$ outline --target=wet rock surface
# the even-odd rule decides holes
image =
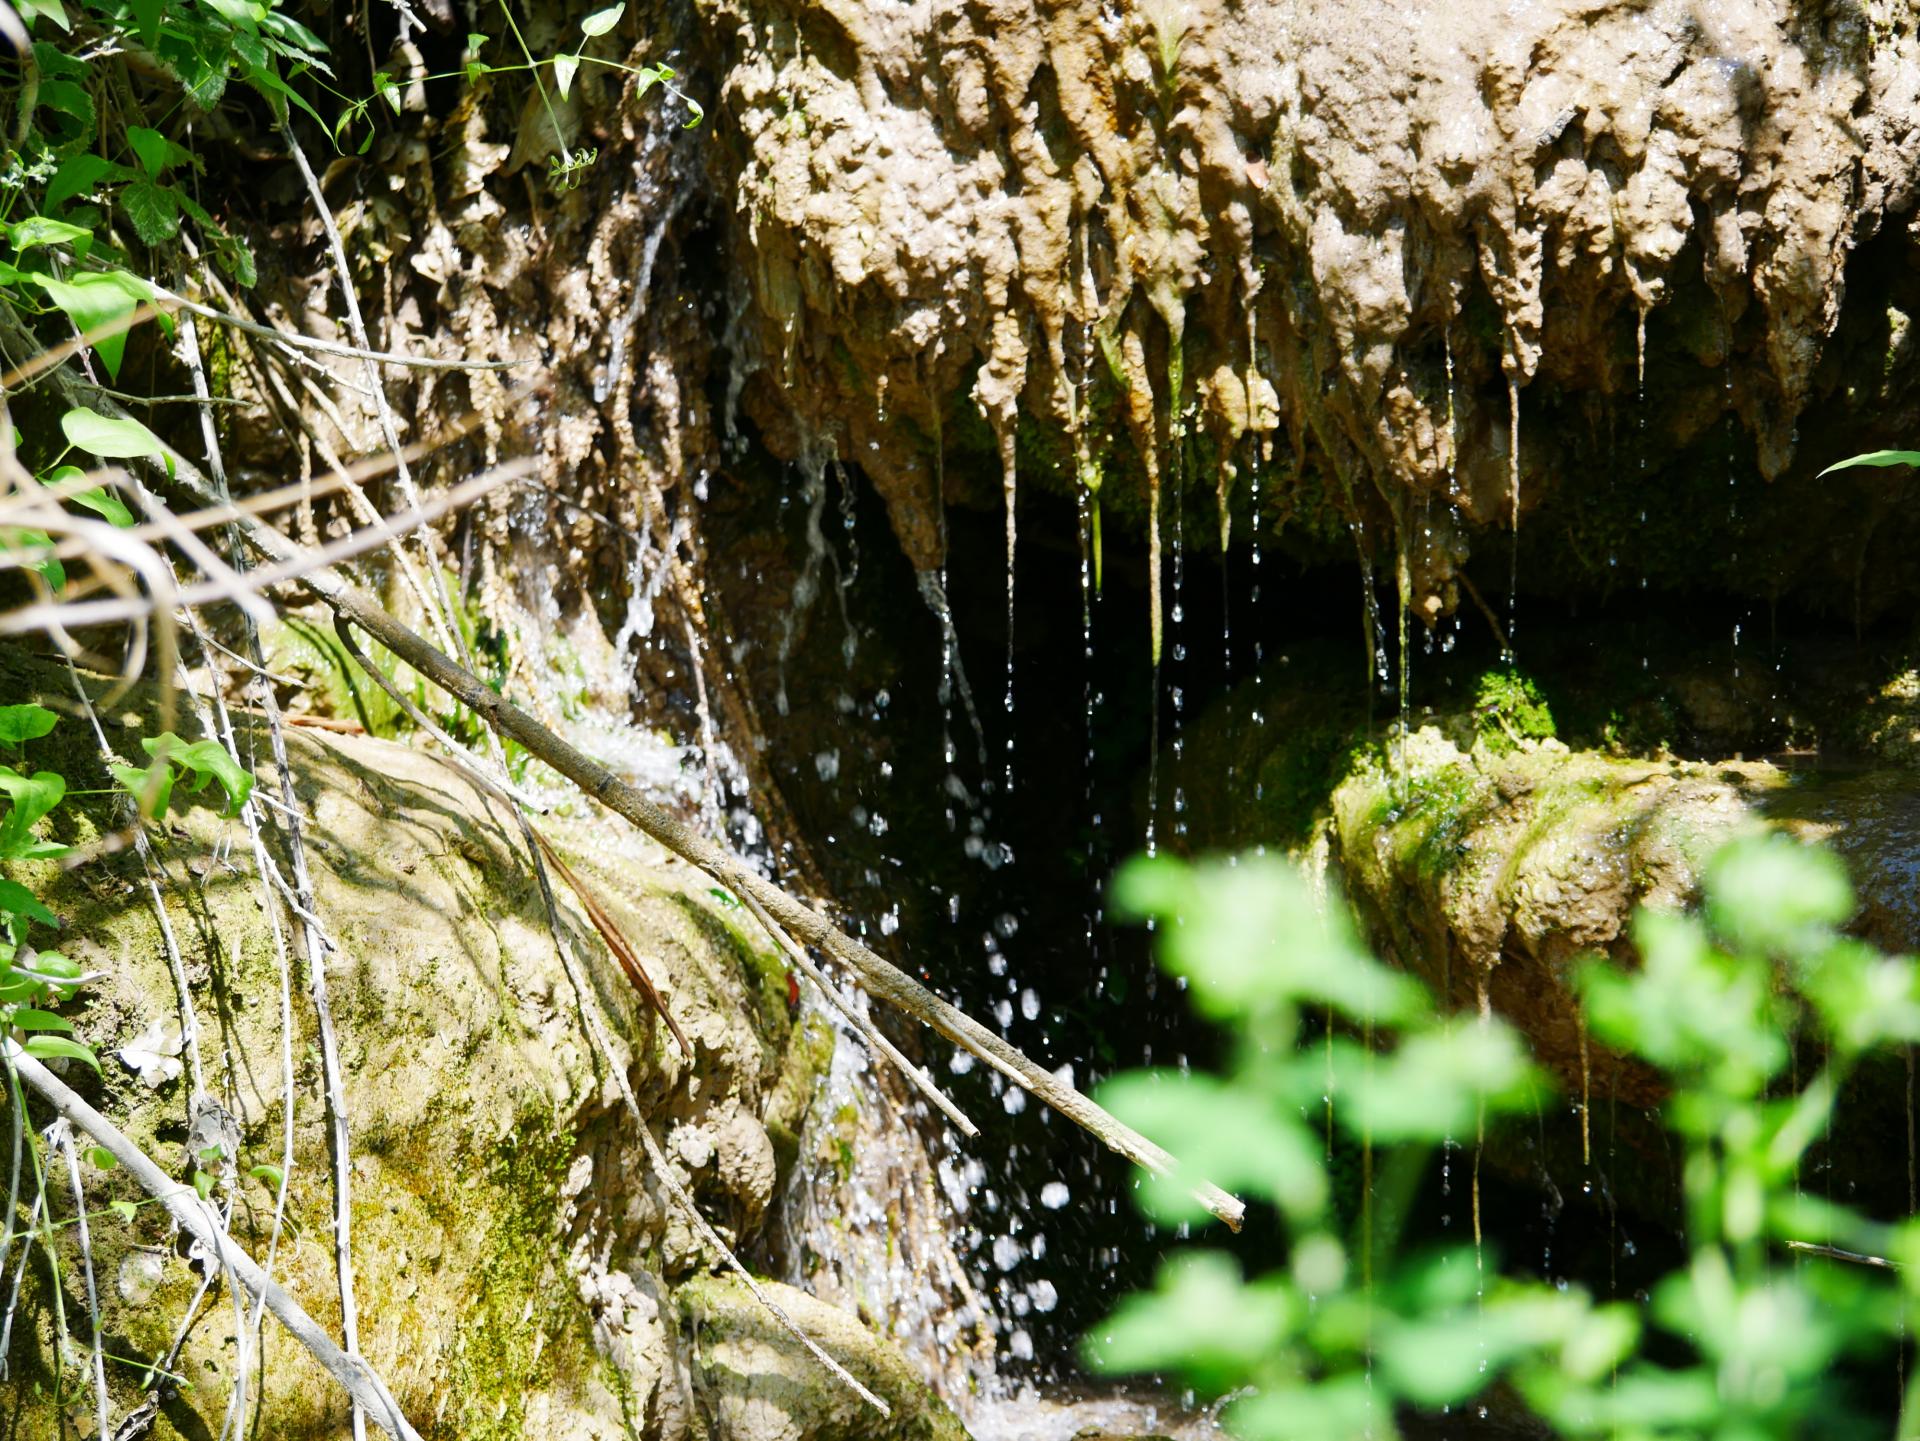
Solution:
[[[1510,527],[1592,467],[1658,469],[1729,416],[1752,437],[1740,468],[1770,479],[1786,473],[1844,302],[1849,255],[1912,211],[1920,51],[1906,10],[1875,20],[1852,6],[1611,7],[1551,0],[1498,8],[1172,0],[1118,11],[1087,3],[803,9],[728,1],[702,7],[719,43],[737,291],[735,385],[775,451],[817,467],[831,454],[861,467],[887,497],[901,544],[923,571],[942,564],[941,455],[968,420],[949,398],[965,393],[990,432],[967,476],[945,473],[947,491],[1012,497],[1022,474],[1091,485],[1124,474],[1135,505],[1181,479],[1195,435],[1216,448],[1195,481],[1224,489],[1257,462],[1242,438],[1286,434],[1267,497],[1286,516],[1333,513],[1398,534],[1411,571],[1408,600],[1429,617],[1457,603],[1452,579],[1474,529]],[[1877,293],[1864,323],[1889,357],[1912,340]],[[1621,453],[1593,440],[1624,415],[1641,429]]]
[[[731,1405],[733,1373],[695,1369],[679,1295],[718,1264],[653,1174],[608,1069],[623,1066],[679,1179],[730,1242],[753,1256],[781,1180],[775,1134],[791,1134],[826,1056],[789,1010],[784,972],[767,942],[711,894],[708,882],[607,817],[557,816],[542,824],[638,949],[695,1052],[684,1058],[618,972],[570,895],[560,892],[565,928],[613,1036],[614,1055],[595,1056],[511,818],[438,759],[392,743],[292,729],[287,738],[324,925],[352,1146],[353,1254],[363,1350],[426,1436],[708,1437],[706,1408]],[[249,1167],[281,1165],[288,1084],[293,1087],[289,1207],[274,1272],[325,1327],[340,1324],[328,1237],[333,1196],[314,1027],[301,968],[292,971],[291,1078],[282,1073],[279,967],[236,822],[196,807],[167,825],[156,856],[199,1026],[198,1057],[239,1151],[219,1164],[216,1198],[236,1197],[234,1235],[258,1257],[267,1252],[273,1188]],[[187,1125],[194,1046],[184,1044],[170,967],[137,864],[127,853],[76,870],[49,893],[73,958],[106,974],[75,1021],[106,1062],[102,1081],[69,1065],[67,1076],[185,1183],[199,1142]],[[141,1196],[117,1171],[87,1181],[107,1331],[129,1356],[164,1354],[197,1282],[155,1207],[116,1217],[106,1203]],[[347,1423],[343,1394],[271,1323],[255,1370],[264,1432],[290,1438],[338,1435]],[[235,1365],[234,1312],[222,1299],[191,1330],[177,1369],[206,1383],[166,1399],[167,1435],[218,1429]],[[52,1435],[50,1310],[34,1279],[10,1357],[19,1379],[5,1408],[18,1435]],[[848,1315],[811,1301],[808,1315],[863,1358],[903,1411],[938,1410],[900,1357]],[[97,769],[81,720],[58,728],[59,764],[78,787]],[[134,698],[107,715],[109,741],[132,751],[148,722]],[[57,694],[44,668],[7,661],[14,694]],[[86,1315],[75,1255],[65,1254],[68,1320]],[[117,1408],[137,1402],[130,1369],[112,1371]],[[242,743],[269,769],[262,732],[243,728]],[[89,809],[75,823],[85,832],[107,814]]]

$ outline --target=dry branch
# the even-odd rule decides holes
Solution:
[[[741,897],[760,924],[822,995],[865,1039],[872,1048],[887,1059],[939,1110],[965,1135],[971,1138],[980,1134],[971,1120],[932,1080],[924,1069],[914,1064],[889,1041],[870,1017],[858,1010],[795,942],[749,892]]]
[[[383,1430],[402,1441],[421,1441],[381,1378],[363,1359],[340,1350],[302,1307],[225,1234],[212,1210],[191,1187],[173,1181],[153,1160],[45,1066],[15,1046],[9,1059],[16,1075],[58,1113],[93,1138],[213,1257],[250,1293],[260,1298],[274,1315]]]
[[[221,324],[277,343],[292,349],[405,368],[437,370],[494,371],[516,368],[535,363],[532,359],[489,361],[424,357],[366,349],[281,330],[197,303],[154,284],[154,293],[164,302]]]
[[[302,582],[336,612],[360,626],[407,664],[589,795],[737,894],[750,895],[789,932],[847,964],[869,993],[920,1019],[1137,1164],[1165,1175],[1178,1169],[1175,1158],[1001,1038],[751,870],[736,857],[692,829],[595,760],[575,748],[441,653],[329,567],[306,573]],[[1237,1231],[1245,1211],[1242,1202],[1202,1180],[1194,1184],[1194,1193],[1207,1210]],[[249,534],[290,553],[299,549],[284,538],[250,526]]]
[[[610,809],[738,895],[751,896],[790,933],[848,965],[869,993],[922,1021],[995,1068],[1123,1156],[1148,1169],[1167,1175],[1179,1169],[1175,1158],[1001,1038],[751,870],[736,857],[697,832],[501,696],[397,620],[330,566],[315,566],[302,577],[302,583],[340,616],[361,627],[408,665]],[[1241,1201],[1209,1183],[1197,1181],[1193,1191],[1208,1211],[1237,1231],[1245,1211]],[[258,523],[247,522],[245,533],[283,568],[297,564],[302,548]]]

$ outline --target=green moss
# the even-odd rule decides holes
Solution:
[[[1477,737],[1497,752],[1510,751],[1524,741],[1550,739],[1556,737],[1556,727],[1550,708],[1533,680],[1518,670],[1510,667],[1487,671],[1479,679],[1476,686],[1473,713]]]
[[[819,1078],[825,1074],[831,1065],[835,1044],[833,1029],[818,1015],[805,1017],[794,1023],[783,1060],[781,1072],[767,1100],[762,1119],[774,1148],[777,1166],[783,1178],[798,1157],[800,1133]]]
[[[777,949],[758,947],[749,937],[744,927],[748,913],[734,897],[717,887],[707,891],[716,904],[710,905],[680,891],[672,896],[673,903],[689,917],[706,937],[716,942],[736,958],[760,1006],[765,1023],[761,1033],[778,1036],[787,1026],[789,988],[787,959]]]
[[[573,1368],[593,1368],[591,1339],[572,1284],[566,1278],[556,1232],[559,1189],[577,1145],[575,1136],[548,1117],[535,1114],[525,1116],[485,1161],[486,1187],[494,1194],[491,1206],[460,1205],[461,1214],[438,1217],[448,1226],[471,1225],[477,1216],[490,1216],[481,1298],[461,1330],[455,1350],[451,1393],[459,1399],[458,1415],[445,1418],[442,1434],[468,1441],[519,1441],[525,1434],[527,1397],[550,1389]]]

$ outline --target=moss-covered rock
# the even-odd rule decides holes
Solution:
[[[855,1318],[792,1287],[772,1282],[763,1283],[774,1302],[865,1386],[887,1401],[893,1413],[884,1419],[816,1362],[754,1299],[737,1277],[708,1277],[679,1287],[675,1294],[691,1355],[694,1398],[714,1437],[735,1441],[966,1441],[967,1432],[952,1410],[931,1395],[895,1350],[874,1338]]]
[[[764,938],[697,874],[609,818],[557,817],[541,824],[631,940],[694,1049],[686,1058],[618,971],[572,896],[560,891],[564,930],[612,1033],[610,1056],[595,1055],[513,819],[446,764],[393,743],[291,729],[286,736],[320,919],[330,943],[324,970],[338,1033],[351,1158],[353,1268],[361,1347],[425,1437],[701,1438],[732,1383],[727,1373],[703,1371],[695,1408],[677,1289],[701,1281],[716,1261],[660,1185],[635,1137],[610,1067],[624,1067],[678,1176],[719,1231],[753,1255],[807,1098],[834,1051],[831,1034],[791,1016]],[[151,828],[157,873],[197,1034],[184,1007],[139,859],[127,849],[38,882],[65,923],[62,948],[103,977],[72,1009],[79,1036],[100,1051],[105,1075],[68,1063],[68,1079],[185,1184],[199,1165],[218,1172],[215,1199],[233,1201],[233,1232],[329,1330],[341,1324],[330,1231],[335,1192],[316,1028],[302,955],[279,950],[261,903],[245,824],[200,807]],[[121,1172],[87,1172],[92,1254],[103,1310],[115,1418],[141,1402],[140,1367],[169,1348],[199,1282],[164,1217]],[[56,1410],[91,1418],[84,1365],[90,1334],[70,1199],[53,1192],[66,1331],[57,1337],[51,1289],[38,1262],[13,1338],[0,1420],[9,1435],[56,1435]],[[239,1368],[234,1308],[217,1293],[188,1331],[154,1436],[216,1434]],[[269,1324],[251,1368],[264,1436],[336,1437],[348,1422],[343,1395],[294,1342]],[[849,1317],[815,1305],[807,1316],[863,1355],[911,1415],[919,1384],[903,1361]],[[76,789],[105,783],[83,722],[66,720],[30,760],[63,769]],[[189,1139],[197,1072],[204,1100],[232,1118],[240,1140],[232,1163],[199,1160]],[[181,1074],[139,1073],[120,1053],[154,1029],[186,1028]],[[83,844],[118,828],[108,800],[92,796],[62,816],[63,838]],[[108,743],[129,759],[151,723],[138,694],[106,713]],[[60,699],[60,673],[6,658],[7,699]],[[285,1224],[274,1243],[272,1171],[281,1165],[290,1101],[292,1148]],[[240,744],[274,791],[265,733],[243,726]]]

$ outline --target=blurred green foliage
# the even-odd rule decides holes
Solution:
[[[1406,1418],[1470,1404],[1499,1385],[1525,1402],[1546,1434],[1613,1441],[1731,1440],[1885,1433],[1859,1414],[1833,1367],[1844,1356],[1892,1362],[1920,1276],[1920,1220],[1880,1223],[1795,1186],[1807,1149],[1823,1136],[1846,1074],[1870,1054],[1920,1041],[1920,978],[1914,963],[1840,934],[1854,897],[1837,859],[1773,834],[1730,843],[1710,865],[1700,915],[1642,912],[1634,934],[1642,965],[1630,972],[1596,959],[1578,977],[1592,1036],[1658,1069],[1671,1088],[1664,1118],[1682,1151],[1689,1258],[1637,1302],[1600,1302],[1578,1288],[1499,1276],[1490,1251],[1463,1245],[1416,1251],[1399,1245],[1399,1223],[1436,1148],[1504,1113],[1531,1108],[1543,1083],[1517,1034],[1496,1017],[1439,1015],[1421,986],[1368,955],[1337,905],[1326,904],[1288,864],[1263,857],[1189,864],[1163,857],[1131,863],[1115,882],[1119,907],[1158,924],[1161,966],[1188,982],[1195,1005],[1234,1041],[1223,1073],[1130,1072],[1107,1083],[1100,1100],[1182,1157],[1178,1174],[1143,1179],[1141,1205],[1159,1222],[1204,1224],[1187,1182],[1202,1175],[1277,1208],[1288,1244],[1280,1265],[1253,1279],[1221,1251],[1186,1250],[1166,1261],[1153,1290],[1127,1297],[1086,1340],[1087,1359],[1103,1372],[1171,1372],[1208,1395],[1228,1397],[1224,1421],[1247,1441],[1391,1441]],[[1358,1225],[1338,1230],[1327,1166],[1329,1123],[1364,1150],[1369,1186]],[[1920,1376],[1906,1395],[1898,1436],[1920,1435]],[[1798,1039],[1826,1061],[1810,1078],[1788,1074]],[[1326,1012],[1333,1037],[1323,1045],[1302,1020]]]

